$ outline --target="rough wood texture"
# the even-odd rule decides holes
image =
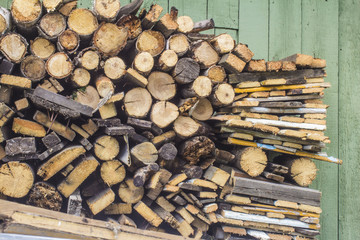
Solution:
[[[120,1],[116,0],[115,1],[103,0],[98,0],[94,1],[94,7],[93,7],[95,14],[96,14],[99,21],[104,21],[111,22],[115,21],[118,14],[120,10]]]
[[[94,34],[93,41],[94,46],[105,56],[114,56],[118,54],[122,49],[125,45],[128,37],[128,32],[126,28],[122,27],[118,27],[117,25],[110,23],[103,23],[99,27]]]
[[[10,61],[16,63],[20,63],[24,58],[27,52],[28,43],[27,42],[25,38],[24,38],[20,35],[16,33],[10,33],[1,37],[0,42],[0,50],[5,57]]]
[[[168,126],[178,118],[179,114],[178,107],[174,104],[170,102],[165,101],[161,101],[156,103],[155,103],[152,108],[150,116],[151,120],[154,124],[160,128],[165,128]]]
[[[86,9],[80,9],[80,8],[72,11],[69,16],[67,21],[68,25],[69,28],[77,33],[80,37],[84,39],[88,39],[95,31],[98,27],[98,23],[97,19],[93,13],[90,10]]]
[[[66,27],[66,21],[64,17],[64,16],[59,13],[53,12],[55,13],[49,13],[43,16],[38,24],[38,28],[39,34],[47,39],[52,41],[56,40],[59,36],[61,34],[65,31]]]
[[[165,101],[170,100],[175,97],[176,91],[176,87],[174,79],[168,74],[163,72],[153,71],[150,75],[148,79],[148,83],[147,88],[150,93],[154,98],[158,100]]]
[[[136,49],[140,52],[148,52],[154,57],[158,55],[162,52],[165,47],[165,39],[161,32],[157,32],[159,31],[146,30],[141,33],[138,38],[136,44]]]
[[[150,110],[152,103],[152,99],[150,94],[146,89],[142,88],[134,88],[125,94],[124,103],[126,113],[131,117],[139,118],[143,118],[147,115]]]
[[[220,59],[217,52],[215,50],[207,41],[201,41],[196,43],[191,46],[191,54],[193,59],[200,64],[201,69],[206,69],[213,65],[217,64],[218,63]]]
[[[183,143],[179,150],[180,155],[184,157],[184,159],[185,159],[191,163],[189,164],[196,164],[202,157],[206,157],[212,154],[215,150],[215,144],[208,138],[204,136],[197,136],[199,137],[195,137],[188,140]]]
[[[259,176],[264,170],[267,164],[267,157],[265,153],[261,149],[252,147],[247,148],[239,149],[238,149],[234,151],[235,157],[235,166],[244,171],[248,174],[253,177]]]
[[[51,210],[56,211],[60,211],[62,206],[63,200],[62,196],[60,194],[56,189],[55,187],[45,182],[38,182],[34,184],[29,193],[29,197],[26,203],[34,206]]]
[[[64,53],[59,52],[54,54],[49,57],[46,63],[46,70],[49,75],[57,79],[62,79],[69,76],[73,70],[74,67],[69,57]]]
[[[190,58],[182,58],[177,62],[172,74],[177,83],[181,84],[185,84],[193,82],[199,75],[200,73],[200,67],[198,63],[192,59]]]
[[[115,198],[115,193],[110,189],[112,188],[108,188],[94,196],[90,198],[86,201],[92,213],[95,215],[103,210],[113,202]]]

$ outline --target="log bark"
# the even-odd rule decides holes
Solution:
[[[68,55],[64,53],[60,52],[59,52],[50,56],[46,63],[46,70],[48,74],[56,79],[62,79],[69,76],[72,73],[74,66]]]
[[[245,148],[241,148],[234,150],[235,160],[235,166],[248,174],[252,177],[255,177],[260,175],[264,170],[267,164],[268,159],[267,158],[266,154],[259,148],[252,147],[249,147]]]
[[[51,41],[54,41],[65,31],[66,27],[66,21],[63,15],[59,14],[61,13],[53,12],[55,13],[49,13],[43,16],[40,20],[37,26],[40,37],[41,36]]]
[[[147,52],[140,52],[142,53],[138,53],[134,59],[133,64],[132,62],[132,67],[136,70],[141,74],[145,76],[148,76],[153,68],[154,66],[154,60],[151,54]]]
[[[28,55],[30,56],[25,57],[23,61],[21,63],[20,69],[23,76],[35,82],[39,81],[45,77],[46,71],[45,67],[45,63],[42,59],[35,56]]]
[[[48,183],[44,182],[38,182],[34,184],[29,193],[29,196],[27,200],[27,204],[38,207],[48,209],[54,211],[60,211],[62,207],[63,201],[63,199],[59,192],[56,189],[56,188]]]
[[[155,163],[150,163],[144,167],[137,169],[135,173],[134,174],[133,183],[135,187],[142,187],[150,176],[159,170],[159,165]]]
[[[203,76],[199,76],[193,82],[188,85],[184,86],[185,87],[181,90],[182,96],[182,97],[186,98],[190,98],[194,97],[203,98],[207,97],[211,94],[212,90],[212,83],[210,79],[210,78]]]
[[[122,182],[119,187],[118,194],[121,200],[126,203],[133,204],[134,204],[138,202],[143,198],[144,192],[144,188],[142,187],[136,187],[134,184],[133,179],[129,178]]]
[[[175,51],[171,50],[165,50],[161,55],[158,60],[158,62],[157,66],[160,70],[164,72],[168,72],[172,70],[175,66],[178,61],[178,57]]]
[[[195,22],[194,25],[193,30],[190,32],[194,33],[198,33],[198,32],[207,30],[215,28],[215,24],[213,19],[206,19],[208,20],[198,21],[200,22]]]
[[[156,99],[161,101],[165,101],[170,100],[175,97],[176,93],[176,85],[174,80],[169,74],[161,72],[155,71],[150,74],[150,75],[148,79],[148,83],[147,88],[151,95]]]
[[[57,42],[57,47],[59,51],[64,51],[69,54],[74,54],[78,49],[80,45],[80,39],[79,34],[72,30],[68,29],[67,29],[59,35]]]
[[[120,10],[120,1],[118,0],[112,1],[114,0],[95,0],[93,4],[93,6],[94,12],[100,22],[104,21],[109,22],[114,22]]]
[[[159,18],[161,13],[162,13],[163,9],[160,5],[156,4],[152,4],[150,8],[146,15],[145,16],[142,20],[141,24],[143,29],[150,29],[155,25]]]
[[[16,33],[9,33],[4,35],[3,35],[0,40],[0,50],[5,57],[10,61],[16,63],[20,63],[24,58],[27,52],[28,43],[27,42],[25,38],[20,35]]]
[[[100,159],[104,161],[108,161],[112,160],[118,155],[120,151],[120,147],[119,143],[116,138],[109,136],[102,136],[97,139],[94,144],[94,152],[96,156]]]
[[[54,147],[56,145],[62,142],[61,141],[61,140],[55,132],[52,132],[50,133],[44,137],[42,139],[43,144],[48,148]]]
[[[185,84],[193,82],[199,75],[200,73],[200,66],[197,62],[190,58],[181,58],[177,63],[173,71],[172,75],[178,84]]]
[[[118,80],[122,78],[125,75],[126,71],[126,66],[124,62],[121,58],[115,56],[115,57],[108,58],[105,62],[104,65],[103,70],[104,68],[104,74],[109,78],[113,80]]]
[[[212,46],[211,44],[206,41],[201,41],[194,43],[191,47],[191,55],[194,60],[200,64],[201,69],[206,69],[218,63],[220,59],[219,55],[218,54]]]
[[[79,35],[82,40],[86,41],[90,39],[92,35],[96,30],[99,26],[98,21],[96,17],[93,12],[87,9],[79,8],[78,9],[74,9],[70,14],[68,18],[68,27]]]
[[[36,152],[36,147],[35,138],[33,137],[15,137],[17,138],[13,138],[6,141],[5,151],[7,156],[14,156],[20,154],[31,154]]]
[[[146,89],[142,88],[135,88],[127,92],[125,96],[124,101],[125,110],[128,116],[136,118],[145,118],[150,110],[150,109],[152,105],[152,99],[150,94]]]
[[[164,50],[165,46],[165,40],[164,36],[161,32],[150,30],[146,30],[141,33],[138,38],[136,44],[136,50],[139,52],[148,52],[154,57],[159,55]]]
[[[179,33],[177,34],[171,35],[167,41],[167,49],[175,51],[179,58],[185,55],[189,51],[190,47],[189,41],[186,36],[187,35]]]
[[[105,56],[115,56],[125,47],[127,40],[128,36],[128,32],[126,28],[122,27],[118,27],[117,25],[110,23],[104,23],[99,26],[99,27],[94,34],[93,40],[93,44],[99,51],[99,52]]]
[[[35,175],[32,169],[28,164],[16,161],[12,161],[14,162],[10,162],[0,165],[0,193],[7,196],[14,198],[21,198],[27,195],[34,183]]]
[[[185,159],[192,165],[196,164],[197,163],[201,160],[201,158],[207,157],[213,155],[215,150],[215,145],[213,141],[212,141],[208,138],[204,136],[199,136],[190,139],[186,141],[180,146],[179,153]]]
[[[112,186],[121,182],[125,179],[126,175],[126,170],[124,166],[120,161],[116,160],[112,160],[104,162],[101,165],[100,171],[100,175],[105,184],[109,185],[107,186]]]
[[[168,126],[178,118],[179,114],[178,107],[174,104],[170,102],[165,101],[161,101],[156,103],[155,103],[152,108],[150,116],[151,121],[157,126],[161,128],[165,128]]]

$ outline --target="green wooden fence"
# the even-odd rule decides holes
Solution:
[[[158,3],[166,10],[175,5],[179,10],[179,15],[189,15],[196,21],[211,18],[215,19],[216,29],[206,32],[218,34],[225,32],[230,34],[238,41],[248,44],[257,59],[276,60],[295,53],[303,53],[313,55],[327,60],[327,81],[331,82],[332,88],[326,92],[325,102],[330,105],[327,121],[328,125],[327,135],[331,137],[332,143],[328,145],[327,154],[343,159],[345,163],[341,167],[326,163],[318,163],[319,170],[317,180],[312,187],[319,189],[323,192],[322,200],[321,235],[320,239],[325,240],[339,239],[344,240],[360,239],[360,181],[358,176],[360,172],[360,140],[359,136],[360,112],[358,105],[360,101],[360,73],[360,16],[360,0],[355,0],[145,0],[144,7],[149,8],[152,3]],[[78,7],[90,7],[91,0],[79,0]],[[0,0],[0,5],[10,7],[11,0]],[[122,5],[128,4],[131,0],[120,0]]]

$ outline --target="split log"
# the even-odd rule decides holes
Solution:
[[[211,79],[212,83],[215,84],[222,83],[225,81],[226,75],[225,69],[222,67],[217,65],[213,65],[204,72],[204,76],[206,76]]]
[[[191,165],[193,165],[197,163],[201,160],[201,158],[207,157],[213,155],[213,154],[215,150],[215,145],[213,141],[212,141],[208,138],[204,136],[199,136],[190,139],[186,141],[181,145],[179,149],[179,153],[185,160],[189,161]]]
[[[13,138],[6,141],[5,151],[7,156],[14,156],[18,154],[31,154],[36,152],[36,147],[35,138],[33,137],[15,137],[17,138]]]
[[[155,163],[150,163],[144,167],[137,169],[137,170],[134,174],[133,183],[135,187],[143,187],[146,181],[150,176],[152,174],[158,171],[159,169],[159,165]]]
[[[194,43],[191,47],[191,55],[194,60],[200,64],[201,69],[206,69],[218,63],[220,59],[219,55],[218,54],[212,46],[211,44],[206,41],[201,41]]]
[[[59,192],[57,191],[55,187],[45,182],[38,182],[34,184],[29,193],[29,196],[27,200],[27,204],[42,208],[48,209],[54,211],[60,211],[62,207],[63,199]]]
[[[225,185],[230,177],[230,174],[223,170],[219,168],[213,167],[215,166],[210,166],[206,171],[204,174],[204,178],[213,182],[222,187],[225,186]]]
[[[24,32],[25,33],[30,33],[35,30],[37,21],[39,20],[42,14],[42,5],[40,1],[38,0],[33,1],[21,0],[13,0],[12,3],[11,8],[11,12],[12,18],[15,24],[19,29],[19,30]]]
[[[100,159],[104,161],[108,161],[112,160],[118,155],[120,151],[120,147],[119,143],[116,138],[109,136],[101,136],[95,141],[94,145],[94,152],[96,156]]]
[[[72,54],[76,52],[78,49],[80,45],[80,38],[77,32],[73,31],[74,30],[67,29],[59,35],[57,42],[57,47],[59,51],[64,51],[68,53],[68,54]]]
[[[46,63],[46,70],[49,75],[57,79],[62,79],[69,76],[73,70],[74,67],[71,60],[70,59],[67,54],[60,52],[54,54],[49,57]]]
[[[125,217],[126,216],[122,214],[131,214],[132,212],[132,205],[127,203],[113,203],[104,209],[104,213],[107,215],[117,215],[121,214]],[[125,224],[120,222],[120,218],[119,220],[120,224]]]
[[[193,136],[197,134],[201,126],[201,125],[189,117],[180,116],[175,120],[173,128],[179,138],[183,138],[185,139]]]
[[[183,97],[186,98],[198,97],[201,98],[207,97],[211,94],[212,90],[212,84],[211,79],[205,76],[198,76],[193,82],[188,85],[184,86],[184,87],[181,92]]]
[[[18,118],[14,118],[12,127],[12,131],[15,133],[16,133],[28,136],[37,137],[44,137],[46,134],[45,128],[39,124],[32,121],[27,120]]]
[[[160,128],[165,128],[168,126],[178,118],[179,114],[178,107],[174,104],[170,102],[164,101],[159,101],[153,105],[150,116],[151,121],[157,126]]]
[[[86,201],[91,211],[94,215],[98,214],[100,212],[110,205],[115,199],[115,193],[110,189],[112,188],[108,188],[104,190],[96,195],[92,197]]]
[[[198,33],[198,32],[207,30],[215,28],[215,24],[213,19],[208,19],[206,20],[205,20],[197,22],[194,23],[194,26],[191,32],[194,33]]]
[[[118,80],[123,76],[125,75],[126,71],[126,66],[124,62],[121,58],[115,56],[115,57],[108,58],[105,62],[104,65],[103,70],[104,68],[104,74],[109,78],[113,80]]]
[[[81,160],[81,161],[71,172],[57,187],[58,191],[62,193],[61,194],[67,198],[82,184],[89,175],[95,171],[99,164],[97,160],[94,157],[90,156],[91,157],[86,157]]]
[[[235,48],[233,52],[235,55],[245,62],[249,62],[252,58],[254,55],[254,53],[250,50],[246,44],[239,43]]]
[[[144,193],[144,188],[142,187],[136,187],[134,184],[133,179],[131,179],[129,178],[121,183],[119,187],[118,194],[121,200],[126,203],[130,204],[134,204],[139,202],[143,197]]]
[[[100,22],[104,21],[109,22],[114,22],[120,10],[120,1],[118,0],[113,1],[107,0],[95,0],[93,4],[93,6],[94,12]]]
[[[90,73],[85,69],[83,68],[76,68],[71,75],[71,80],[74,86],[78,88],[83,87],[85,87],[90,83],[91,77]]]
[[[41,177],[46,181],[52,177],[67,165],[80,156],[80,155],[85,153],[87,151],[81,146],[72,146],[74,147],[69,147],[65,149],[59,153],[49,159],[48,161],[41,165],[37,172],[37,174]]]
[[[158,152],[154,145],[152,143],[148,142],[144,142],[144,143],[139,144],[132,148],[131,150],[131,154],[134,159],[146,165],[147,164],[155,163],[157,161],[158,157]]]
[[[69,2],[65,1],[65,2],[61,7],[59,10],[60,13],[65,16],[68,17],[72,11],[73,10],[77,7],[77,0],[69,0]]]
[[[111,80],[105,76],[101,75],[103,76],[99,76],[95,81],[96,88],[99,94],[99,96],[104,98],[105,97],[109,95],[110,94],[111,96],[113,92],[114,94],[114,86]]]
[[[213,114],[214,111],[211,102],[206,98],[200,98],[195,104],[195,105],[190,108],[189,112],[189,116],[190,116],[197,120],[201,121],[205,121],[210,119]]]
[[[128,32],[126,28],[122,27],[118,27],[117,25],[110,23],[104,23],[99,26],[99,27],[94,34],[93,40],[93,44],[99,51],[101,53],[105,56],[115,56],[125,47],[127,40],[128,36]]]
[[[178,11],[175,7],[171,7],[170,13],[167,13],[162,17],[160,19],[153,28],[161,32],[165,37],[165,38],[169,38],[169,36],[177,30],[178,26],[178,25],[176,21],[178,13]]]
[[[145,118],[150,110],[150,109],[152,105],[152,99],[150,94],[146,89],[142,88],[135,88],[126,93],[124,100],[124,104],[126,113],[131,117],[140,118]]]
[[[264,170],[267,164],[268,160],[266,155],[264,151],[263,152],[260,148],[248,147],[246,148],[241,148],[234,150],[235,160],[235,166],[248,174],[253,177],[259,176]]]
[[[198,63],[192,59],[190,58],[181,58],[177,63],[173,71],[173,76],[177,83],[181,84],[185,84],[193,82],[199,75],[200,73],[200,67]]]
[[[99,103],[100,99],[100,97],[97,90],[93,87],[91,86],[87,86],[84,88],[78,89],[77,91],[73,93],[73,97],[75,101],[84,105],[91,107],[92,109],[96,109]]]
[[[136,211],[146,220],[152,225],[156,227],[158,227],[163,221],[155,212],[144,203],[141,201],[134,206],[134,210]]]
[[[125,76],[126,80],[127,80],[140,87],[145,88],[147,86],[148,82],[148,80],[142,75],[132,68],[129,68],[127,71]]]
[[[28,43],[27,42],[25,38],[20,35],[16,33],[9,33],[4,35],[3,35],[0,40],[0,50],[5,57],[10,61],[16,63],[20,63],[24,58],[27,52]],[[18,1],[14,1],[13,4],[14,4]]]
[[[310,67],[313,61],[313,57],[309,55],[301,54],[295,54],[281,60],[282,61],[289,61],[293,62],[299,67]]]
[[[154,65],[154,60],[151,54],[147,52],[139,52],[134,59],[133,64],[132,62],[132,67],[136,70],[141,74],[145,76],[148,76],[152,69]]]
[[[0,34],[2,35],[8,31],[12,28],[11,15],[10,11],[5,8],[1,7],[0,10]]]
[[[43,16],[40,20],[37,26],[40,37],[41,36],[51,41],[54,41],[65,31],[66,27],[66,21],[64,17],[64,16],[59,13],[55,12],[51,13],[49,13]]]
[[[177,31],[183,33],[188,33],[192,31],[194,27],[194,23],[191,17],[187,16],[181,16],[177,18],[176,21],[178,25],[178,27]]]
[[[33,55],[40,58],[44,60],[47,60],[50,56],[54,54],[56,49],[53,43],[46,39],[41,37],[37,37],[32,41],[30,41],[30,50]]]
[[[107,186],[112,186],[121,182],[125,179],[126,175],[126,171],[124,166],[120,161],[116,160],[112,160],[104,162],[101,165],[100,171],[100,175],[105,184],[109,185]]]
[[[136,50],[140,52],[149,52],[153,57],[157,56],[164,50],[165,46],[165,39],[161,32],[157,32],[159,31],[146,30],[141,33],[138,38],[136,44]]]
[[[132,45],[132,44],[136,38],[140,35],[142,31],[141,22],[139,18],[134,15],[127,15],[122,17],[117,21],[116,25],[122,27],[124,27],[128,29],[128,39],[133,41],[128,41],[127,45],[128,44]],[[127,47],[124,48],[127,49]]]
[[[12,161],[1,165],[0,168],[0,193],[7,196],[14,198],[21,198],[27,195],[32,187],[34,182],[35,176],[33,171],[31,167],[27,164],[16,161]]]
[[[213,39],[210,42],[218,53],[221,55],[231,52],[233,50],[235,46],[235,42],[231,35],[225,33],[217,36]]]
[[[302,157],[303,158],[294,157],[283,155],[274,159],[275,162],[283,165],[289,169],[288,173],[287,174],[288,177],[299,185],[305,187],[309,186],[313,181],[316,177],[317,168],[315,164],[311,159]]]
[[[151,29],[155,25],[159,18],[161,13],[162,13],[163,9],[160,5],[157,4],[153,4],[148,11],[143,19],[141,24],[143,29]]]
[[[158,60],[158,67],[161,71],[168,72],[172,70],[175,66],[178,61],[178,57],[175,51],[173,50],[167,50],[163,51]]]
[[[30,55],[26,57],[25,57],[23,61],[21,63],[20,69],[23,76],[35,82],[39,81],[44,78],[46,73],[44,61],[42,59],[35,56]]]
[[[228,53],[221,58],[219,62],[219,65],[224,67],[225,69],[231,73],[241,73],[245,67],[246,63],[242,60],[233,54],[232,53]]]
[[[87,9],[79,8],[78,9],[74,9],[70,14],[68,18],[68,27],[79,35],[82,40],[89,40],[94,32],[98,29],[99,24],[97,19],[93,12]]]
[[[55,132],[51,132],[51,133],[42,138],[42,141],[44,145],[48,148],[50,148],[62,142],[61,141],[61,140]]]
[[[150,93],[154,98],[158,100],[165,101],[170,100],[175,97],[176,91],[176,87],[174,79],[168,74],[166,73],[154,71],[150,75],[148,79],[148,83],[147,88]]]
[[[211,101],[214,106],[223,106],[231,104],[234,100],[235,96],[235,94],[234,90],[232,86],[226,83],[222,83],[213,88],[213,92],[211,96],[210,97]]]
[[[246,71],[251,72],[265,72],[266,70],[266,66],[264,58],[259,60],[252,60],[247,63],[246,68],[245,66]],[[278,83],[280,82],[273,84],[274,85],[281,85],[287,83]],[[262,81],[262,85],[264,85],[263,83]]]
[[[190,47],[190,45],[186,35],[180,33],[178,34],[171,35],[167,41],[167,49],[175,51],[179,58],[185,55],[188,51]]]

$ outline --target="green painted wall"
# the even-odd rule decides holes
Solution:
[[[319,171],[317,180],[312,186],[323,191],[322,204],[321,235],[319,239],[326,240],[338,239],[345,240],[360,239],[360,180],[358,176],[360,171],[360,133],[360,109],[358,105],[360,101],[360,66],[360,26],[360,0],[145,0],[143,6],[147,8],[153,3],[161,4],[166,11],[172,6],[177,6],[180,15],[189,15],[196,21],[208,18],[214,18],[217,28],[206,32],[217,34],[227,32],[233,36],[235,40],[248,44],[250,48],[255,54],[255,58],[263,58],[267,60],[273,60],[280,59],[294,53],[303,53],[326,59],[328,64],[327,71],[328,75],[327,80],[333,85],[326,93],[326,103],[330,105],[327,121],[328,125],[327,135],[331,137],[332,143],[328,145],[327,153],[345,160],[343,166],[339,167],[335,165],[326,163],[318,163]],[[79,0],[79,7],[90,7],[91,0]],[[0,0],[0,5],[5,6],[10,5],[11,0]],[[123,5],[132,0],[120,0]]]

